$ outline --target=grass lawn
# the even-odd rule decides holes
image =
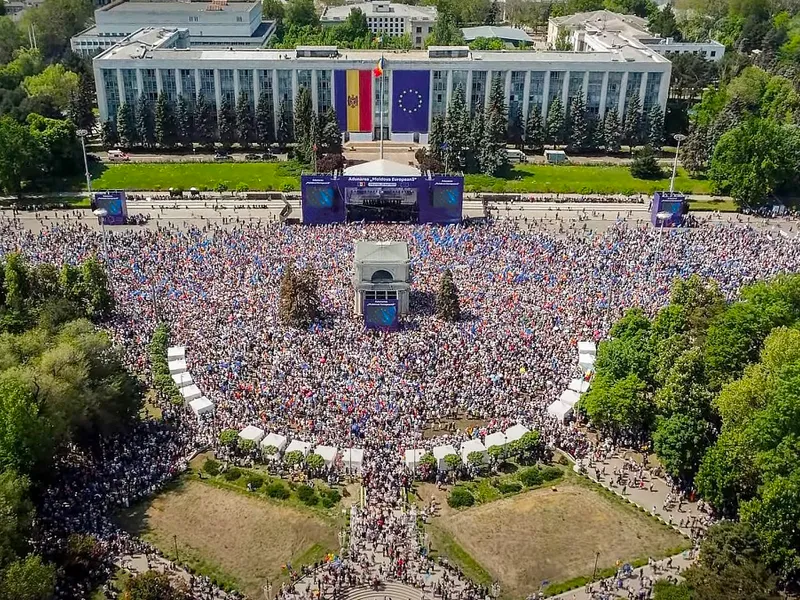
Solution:
[[[511,172],[510,179],[502,179],[481,175],[466,175],[465,180],[465,190],[469,192],[481,191],[523,193],[567,193],[590,194],[628,194],[643,193],[650,194],[656,191],[669,189],[669,179],[653,180],[643,180],[632,177],[627,166],[549,165],[518,165]],[[710,194],[710,181],[692,179],[683,169],[679,169],[675,182],[675,190],[695,194]]]
[[[150,163],[103,165],[95,174],[94,189],[165,190],[171,187],[213,189],[222,182],[230,190],[235,190],[241,183],[251,190],[298,190],[302,165],[291,163]],[[650,193],[668,188],[668,179],[651,181],[634,179],[626,166],[532,165],[518,165],[512,170],[509,180],[479,175],[466,175],[465,191],[528,193],[574,193],[621,194]],[[679,170],[675,188],[679,191],[700,194],[710,194],[709,181],[691,179],[685,171]]]
[[[223,587],[238,589],[254,600],[263,596],[262,588],[268,578],[278,585],[287,577],[281,566],[289,562],[296,568],[305,563],[313,563],[325,554],[338,548],[337,523],[314,512],[265,500],[191,479],[184,479],[171,489],[144,503],[125,512],[120,519],[125,528],[157,546],[167,556],[174,558],[177,544],[180,562],[189,566],[196,572],[210,577]]]
[[[689,201],[689,207],[691,211],[708,211],[731,212],[737,212],[738,210],[735,203],[731,200],[714,199],[716,200],[700,201]]]
[[[551,583],[545,592],[553,594],[584,585],[592,573],[596,553],[599,553],[598,568],[612,569],[617,559],[633,563],[644,561],[650,556],[659,557],[675,554],[689,546],[688,541],[678,533],[623,501],[583,484],[570,475],[552,490],[549,486],[455,512],[444,504],[442,512],[428,527],[434,549],[462,567],[468,575],[481,582],[488,578],[499,581],[503,598],[520,598],[538,590],[544,581]]]

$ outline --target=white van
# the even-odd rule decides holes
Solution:
[[[120,150],[108,150],[108,160],[112,162],[121,161],[130,161],[130,156]]]
[[[515,164],[520,163],[527,163],[527,155],[520,150],[516,149],[507,149],[506,151],[509,163]]]

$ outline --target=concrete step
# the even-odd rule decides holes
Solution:
[[[414,587],[399,582],[387,581],[377,591],[370,587],[366,586],[359,586],[348,590],[345,596],[345,600],[383,600],[386,598],[391,598],[391,600],[421,600],[421,591]]]

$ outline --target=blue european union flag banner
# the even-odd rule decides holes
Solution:
[[[428,120],[430,100],[430,71],[422,71],[398,70],[391,72],[393,77],[392,118],[392,131],[398,133],[428,133]]]

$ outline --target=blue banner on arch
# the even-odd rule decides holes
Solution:
[[[398,133],[427,133],[430,102],[430,71],[397,70],[391,71],[393,79],[392,86],[393,91],[392,98],[392,131]]]

